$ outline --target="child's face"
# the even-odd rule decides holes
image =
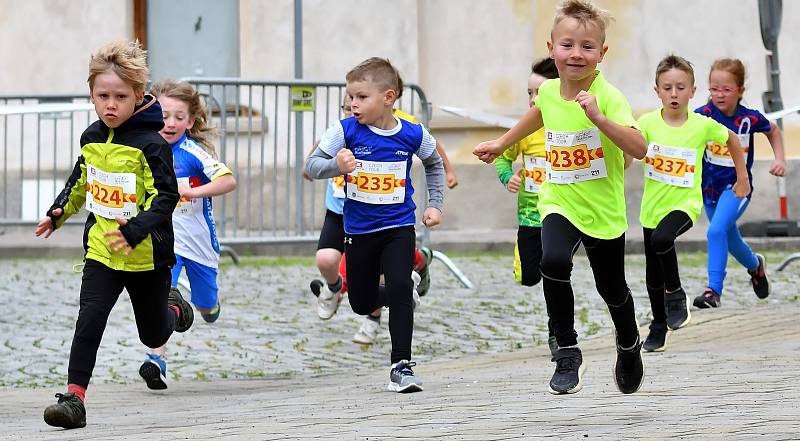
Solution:
[[[353,115],[351,104],[352,101],[349,95],[350,94],[345,93],[344,99],[343,101],[342,110],[344,118],[348,118]]]
[[[554,59],[559,75],[562,79],[574,81],[582,80],[594,74],[596,67],[602,60],[604,55],[609,48],[602,43],[602,32],[596,23],[590,22],[583,24],[576,19],[568,16],[555,26],[551,34],[551,41],[547,42],[550,57]]]
[[[538,94],[541,84],[547,79],[542,76],[533,72],[529,77],[528,82],[528,89],[527,89],[529,100],[529,105],[531,108],[534,104],[534,100]]]
[[[183,135],[188,130],[192,128],[195,121],[194,117],[190,116],[188,103],[178,99],[166,96],[160,96],[158,99],[162,109],[164,120],[164,126],[160,132],[163,138],[170,144],[175,144]]]
[[[663,108],[677,112],[685,112],[691,99],[694,95],[696,87],[693,83],[691,76],[686,72],[679,69],[673,68],[665,72],[661,73],[658,77],[655,90],[662,103]]]
[[[94,84],[91,91],[91,100],[94,105],[98,117],[110,128],[117,128],[130,118],[133,115],[135,106],[143,100],[143,91],[136,93],[131,85],[122,80],[115,72],[109,70],[97,75],[94,80]]]
[[[737,86],[736,77],[728,71],[718,69],[711,71],[709,79],[709,89],[712,103],[724,113],[729,114],[734,112],[739,101],[743,97],[744,87]]]
[[[392,106],[394,102],[395,91],[391,89],[382,91],[372,80],[368,79],[363,81],[356,81],[347,83],[347,92],[351,99],[352,114],[360,124],[374,125],[381,119],[392,113]]]

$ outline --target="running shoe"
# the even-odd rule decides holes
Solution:
[[[327,320],[333,317],[337,311],[339,306],[340,298],[339,294],[331,291],[326,284],[318,280],[313,280],[310,285],[311,290],[317,298],[317,313],[320,319]]]
[[[177,287],[171,287],[168,297],[168,305],[173,306],[177,306],[180,312],[177,318],[176,323],[175,331],[182,333],[188,330],[192,325],[194,316],[192,305],[183,298]]]
[[[412,369],[417,364],[414,362],[410,362],[405,360],[401,360],[391,366],[390,375],[390,381],[388,385],[388,390],[401,393],[409,393],[423,391],[422,382],[414,373]]]
[[[693,303],[695,307],[703,309],[708,308],[716,308],[721,306],[721,298],[720,294],[716,293],[712,288],[708,288],[699,296],[695,297]]]
[[[663,352],[666,348],[666,343],[669,330],[667,323],[663,322],[658,322],[652,321],[649,327],[650,331],[643,345],[643,349],[647,352]]]
[[[86,426],[86,413],[84,405],[81,399],[72,392],[63,393],[58,393],[54,396],[59,399],[57,403],[49,406],[44,410],[44,420],[48,425],[67,429],[82,428]]]
[[[632,349],[625,350],[621,349],[617,345],[617,357],[614,369],[614,379],[617,387],[623,394],[632,394],[639,390],[643,382],[644,376],[644,369],[641,356],[642,343],[638,342]]]
[[[361,326],[354,335],[352,340],[356,343],[367,345],[374,343],[381,330],[380,323],[380,317],[375,318],[368,315],[365,316]]]
[[[166,362],[160,355],[147,352],[147,357],[139,369],[139,374],[146,382],[148,388],[152,390],[162,390],[167,389],[166,378]]]
[[[665,293],[665,298],[666,320],[667,324],[671,330],[676,330],[688,324],[691,319],[691,314],[689,310],[685,293],[683,289],[679,289],[678,291],[671,293]]]
[[[582,359],[582,354],[579,348],[575,347],[571,348],[560,348],[555,357],[556,368],[549,385],[549,392],[553,394],[570,394],[578,392],[582,389],[582,377],[585,370],[585,366]]]
[[[214,323],[219,317],[221,309],[221,305],[220,306],[219,300],[212,310],[208,313],[201,313],[203,320],[208,323]]]
[[[765,257],[760,254],[756,254],[759,264],[755,271],[748,271],[751,277],[751,282],[754,291],[758,298],[763,299],[767,298],[770,293],[770,285],[767,277]]]

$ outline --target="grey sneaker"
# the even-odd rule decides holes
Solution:
[[[679,289],[678,291],[671,293],[665,293],[666,322],[671,330],[676,330],[687,325],[691,319],[691,314],[687,302],[686,295],[683,289]]]
[[[390,381],[388,385],[388,390],[401,393],[409,393],[423,391],[422,382],[413,372],[412,367],[416,366],[416,362],[410,362],[405,360],[401,360],[391,366],[390,375]]]
[[[86,426],[86,413],[84,405],[80,398],[76,396],[73,392],[63,393],[58,393],[54,396],[59,399],[57,403],[49,406],[44,410],[44,420],[48,425],[67,429],[82,428]]]
[[[168,297],[168,305],[173,306],[177,306],[180,311],[176,321],[175,331],[181,333],[187,331],[192,325],[194,316],[192,305],[183,298],[177,287],[171,287]]]
[[[623,394],[632,394],[639,390],[643,382],[644,374],[644,369],[641,356],[642,343],[638,342],[633,348],[628,350],[622,350],[617,345],[617,357],[614,369],[614,379],[617,387]]]
[[[585,370],[585,366],[582,359],[582,354],[579,348],[560,348],[555,357],[556,368],[549,385],[549,392],[553,394],[569,394],[579,392],[582,388],[582,377]]]
[[[669,330],[667,323],[652,321],[649,327],[650,331],[643,345],[643,349],[648,352],[663,352],[666,348],[666,343]]]

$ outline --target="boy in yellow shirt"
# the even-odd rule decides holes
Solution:
[[[546,178],[540,189],[539,209],[542,215],[542,255],[541,270],[548,313],[553,324],[559,349],[555,358],[556,368],[548,389],[553,394],[575,393],[582,388],[582,375],[585,367],[574,327],[574,297],[570,281],[573,254],[582,242],[593,270],[597,290],[606,302],[615,327],[617,358],[614,368],[614,381],[622,393],[634,393],[641,387],[644,372],[641,356],[641,344],[632,298],[624,274],[625,233],[627,226],[624,192],[624,152],[640,160],[646,154],[647,146],[644,138],[637,128],[627,100],[620,91],[607,82],[597,67],[609,48],[605,44],[605,28],[609,20],[607,12],[584,0],[567,0],[558,8],[547,47],[561,78],[544,82],[532,107],[515,126],[498,139],[481,143],[473,150],[476,156],[488,163],[512,145],[542,127],[546,129]]]

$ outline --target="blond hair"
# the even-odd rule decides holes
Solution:
[[[715,70],[721,70],[729,73],[734,76],[737,86],[742,87],[744,86],[746,74],[746,70],[744,64],[739,59],[725,58],[714,60],[709,74]]]
[[[149,69],[147,65],[146,51],[142,49],[138,41],[119,39],[105,45],[92,54],[89,63],[89,70],[88,83],[91,91],[94,86],[95,78],[100,74],[111,70],[125,82],[132,87],[137,96],[143,95],[149,75]]]
[[[694,85],[695,81],[694,71],[692,63],[682,57],[672,54],[670,54],[660,61],[656,69],[655,82],[657,86],[660,75],[672,69],[677,69],[686,73],[691,79],[692,85]]]
[[[210,138],[217,135],[216,130],[208,125],[208,118],[205,106],[198,92],[191,84],[170,79],[166,79],[158,82],[151,88],[151,93],[158,98],[164,96],[179,100],[187,104],[190,118],[194,118],[194,123],[191,128],[187,130],[189,136],[201,144],[207,152],[216,158],[216,153],[215,148]]]
[[[560,4],[556,12],[553,25],[553,29],[562,21],[567,18],[572,18],[576,20],[585,27],[589,23],[595,24],[601,32],[601,43],[605,43],[605,30],[611,20],[613,19],[608,11],[598,7],[589,1],[585,0],[566,0]]]
[[[403,81],[397,69],[392,65],[388,59],[376,57],[371,57],[356,66],[347,73],[346,78],[346,82],[364,81],[368,80],[374,82],[383,91],[391,89],[397,93],[397,98],[401,97],[403,92]]]

